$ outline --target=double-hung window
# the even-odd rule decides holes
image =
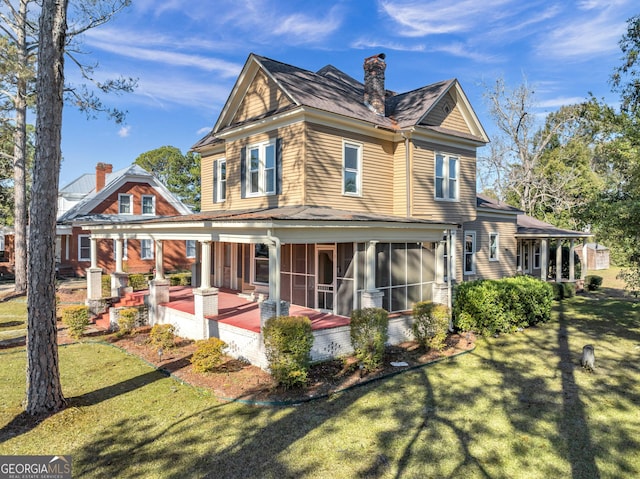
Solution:
[[[155,196],[151,195],[144,195],[141,197],[142,209],[142,215],[155,215]]]
[[[215,172],[215,182],[216,182],[214,190],[215,194],[214,202],[224,202],[226,199],[226,184],[227,180],[226,167],[226,159],[222,159],[218,160],[215,164],[216,171]],[[259,190],[259,184],[258,187]]]
[[[248,173],[246,180],[247,181],[246,190],[248,196],[259,196],[272,195],[276,194],[276,140],[247,147],[247,163],[246,168]],[[226,179],[226,168],[225,170],[225,181]]]
[[[435,198],[439,200],[444,200],[453,201],[458,200],[458,165],[459,161],[458,157],[447,155],[440,153],[436,153],[435,158]]]
[[[476,238],[476,233],[473,231],[466,231],[464,237],[464,274],[475,274],[475,270]]]
[[[255,244],[254,255],[254,283],[261,284],[269,284],[269,249],[267,245],[263,244]]]
[[[149,260],[154,258],[153,249],[153,240],[149,239],[142,239],[140,245],[141,243],[141,252],[140,256],[142,260]]]
[[[91,248],[90,235],[78,235],[78,261],[90,261],[91,257]]]
[[[349,195],[360,196],[362,188],[362,145],[345,141],[343,144],[343,195]]]
[[[534,243],[533,252],[533,265],[534,269],[540,269],[541,265],[541,244],[538,240]]]
[[[118,199],[119,197],[119,214],[128,215],[132,214],[132,195],[128,194],[119,194]]]
[[[189,258],[195,258],[196,256],[196,240],[186,240],[186,257]]]
[[[489,238],[489,261],[499,261],[499,233],[490,233]]]

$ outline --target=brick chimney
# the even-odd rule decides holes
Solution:
[[[364,103],[373,111],[379,115],[385,116],[385,74],[386,64],[385,60],[386,56],[383,52],[379,54],[366,58],[364,62]]]
[[[104,188],[106,181],[106,175],[112,172],[113,165],[100,162],[96,166],[96,184],[95,191],[97,192]]]

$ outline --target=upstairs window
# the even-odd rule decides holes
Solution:
[[[141,252],[140,256],[142,260],[150,260],[154,258],[153,249],[153,240],[149,239],[142,239],[141,242]]]
[[[151,195],[144,195],[141,197],[142,207],[142,215],[155,215],[155,196]]]
[[[276,194],[276,142],[272,141],[247,147],[247,161],[246,168],[247,174],[246,183],[246,188],[247,196],[263,196]],[[225,181],[226,179],[226,167],[225,169]]]
[[[436,153],[435,160],[435,199],[453,201],[458,200],[458,159],[457,157]]]
[[[226,184],[227,180],[226,165],[226,159],[219,159],[214,164],[214,196],[213,200],[217,203],[224,202],[226,199]]]
[[[490,238],[489,245],[489,261],[499,261],[499,233],[490,233],[489,238]]]
[[[119,197],[119,214],[128,215],[132,214],[132,195],[128,194],[119,194],[118,199]]]
[[[464,249],[464,274],[475,274],[475,257],[476,249],[475,245],[476,237],[476,233],[472,231],[467,231],[469,232],[465,232]]]
[[[361,189],[362,155],[362,145],[348,142],[344,142],[343,147],[343,195],[361,196]]]

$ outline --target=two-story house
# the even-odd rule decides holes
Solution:
[[[338,328],[355,308],[379,306],[398,316],[411,309],[416,302],[428,300],[450,304],[454,282],[516,274],[522,246],[533,244],[535,236],[518,239],[518,210],[476,196],[476,151],[489,140],[459,83],[454,79],[438,82],[402,94],[385,89],[385,55],[365,58],[363,83],[329,65],[313,72],[253,54],[249,56],[212,131],[192,148],[201,155],[201,213],[120,224],[91,224],[92,239],[146,238],[155,240],[157,257],[163,258],[163,242],[180,238],[197,241],[196,282],[191,305],[172,310],[169,291],[160,263],[149,296],[151,321],[176,323],[180,334],[197,339],[216,335],[231,345],[231,353],[242,357],[259,342],[260,323],[274,314],[287,314],[289,309],[319,318],[313,328]],[[346,351],[344,330],[323,342],[316,336],[314,359]],[[232,318],[249,318],[252,307],[229,300],[229,291],[262,300],[257,324],[236,322]],[[410,328],[402,321],[390,335],[400,341]],[[97,279],[90,279],[89,295],[95,294]]]

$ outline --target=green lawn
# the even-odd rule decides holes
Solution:
[[[107,345],[83,343],[60,348],[62,383],[71,407],[33,426],[24,421],[20,404],[24,394],[25,350],[11,350],[0,354],[0,425],[13,424],[0,430],[0,454],[72,454],[74,477],[225,478],[486,478],[607,478],[640,477],[640,302],[612,301],[595,295],[558,302],[552,323],[508,336],[480,340],[474,352],[302,406],[272,409],[222,403],[204,392],[162,376],[141,361]],[[583,344],[595,345],[597,371],[592,374],[580,369],[579,358]]]
[[[21,297],[1,303],[0,304],[0,341],[26,336],[26,312],[27,310],[26,297]]]

